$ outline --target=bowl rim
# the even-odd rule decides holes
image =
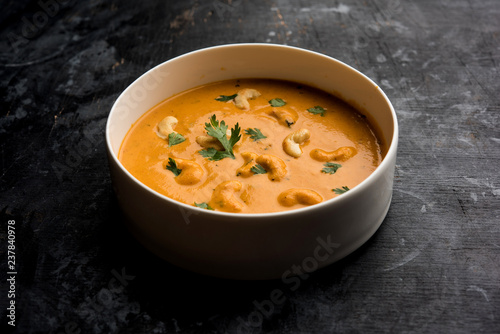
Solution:
[[[107,119],[105,131],[107,149],[114,163],[135,183],[154,196],[178,206],[186,210],[193,210],[199,214],[204,214],[217,216],[227,218],[236,218],[236,220],[242,220],[260,218],[274,218],[278,217],[285,218],[289,216],[301,214],[306,214],[311,211],[315,211],[335,203],[341,203],[360,193],[381,173],[387,168],[390,163],[388,156],[396,155],[398,143],[399,129],[397,115],[391,102],[383,90],[373,80],[363,73],[351,66],[335,58],[319,52],[294,46],[268,43],[233,43],[211,46],[191,51],[174,57],[168,60],[158,64],[142,74],[126,87],[114,101]],[[389,106],[390,111],[393,123],[393,128],[392,139],[388,146],[387,152],[381,162],[372,173],[357,185],[342,195],[327,200],[317,204],[300,208],[277,212],[261,213],[234,213],[211,210],[207,210],[172,199],[150,188],[141,182],[125,168],[118,158],[112,147],[110,135],[111,121],[111,115],[114,113],[116,105],[126,92],[142,78],[154,71],[170,62],[199,53],[205,52],[216,49],[233,48],[236,47],[262,47],[296,51],[313,55],[311,56],[326,58],[327,60],[336,62],[355,72],[376,87]]]

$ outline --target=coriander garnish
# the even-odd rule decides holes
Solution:
[[[275,98],[269,101],[268,101],[272,107],[281,107],[285,105],[286,105],[286,103],[283,99],[279,98]]]
[[[217,161],[222,159],[228,157],[235,159],[233,151],[233,146],[239,141],[241,137],[240,132],[241,128],[240,128],[238,123],[236,123],[235,127],[231,129],[231,135],[229,139],[228,139],[226,134],[228,127],[223,120],[219,122],[214,114],[210,119],[210,123],[205,123],[205,127],[207,134],[217,139],[221,143],[225,150],[223,151],[218,151],[213,148],[209,148],[198,152],[203,156],[209,158],[209,160]]]
[[[168,146],[170,147],[181,143],[185,141],[186,140],[181,134],[174,132],[173,132],[168,135]]]
[[[342,188],[336,188],[331,190],[337,194],[342,194],[350,190],[349,187],[345,186],[342,186]]]
[[[175,176],[178,176],[182,171],[181,169],[177,168],[177,165],[174,159],[170,158],[169,157],[168,166],[167,164],[166,169],[174,173]]]
[[[250,135],[250,138],[255,141],[259,141],[258,140],[267,138],[266,136],[262,134],[260,130],[257,128],[248,128],[250,129],[246,129],[245,132],[246,134]]]
[[[233,95],[229,95],[229,96],[225,95],[221,95],[218,97],[214,99],[221,102],[227,102],[233,100],[237,95],[238,94],[234,94]]]
[[[264,169],[264,167],[258,164],[257,164],[252,167],[251,166],[251,171],[255,174],[264,174],[268,172]]]
[[[205,202],[199,203],[194,202],[194,205],[197,207],[204,209],[210,210],[214,210],[209,204]]]
[[[329,162],[324,164],[325,168],[322,169],[321,172],[329,174],[335,174],[339,167],[340,169],[341,165],[336,163],[329,163]]]
[[[314,106],[314,107],[307,109],[307,111],[313,114],[320,114],[323,118],[324,116],[325,111],[326,113],[326,109],[320,106]]]

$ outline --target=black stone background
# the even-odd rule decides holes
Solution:
[[[280,0],[134,1],[2,0],[0,15],[0,242],[1,332],[27,333],[500,333],[500,183],[499,172],[500,142],[499,119],[500,6],[498,1],[432,0],[412,1],[400,0],[332,1]],[[294,45],[327,54],[355,67],[379,83],[395,106],[401,130],[392,206],[380,230],[360,249],[341,262],[301,278],[299,287],[279,281],[240,282],[203,277],[175,268],[145,251],[124,229],[110,182],[105,151],[104,128],[111,105],[123,89],[142,73],[168,59],[202,47],[239,42],[258,42]],[[8,326],[7,221],[16,221],[16,328]],[[269,306],[270,293],[277,288],[285,297]]]

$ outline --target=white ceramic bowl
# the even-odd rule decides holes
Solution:
[[[120,205],[127,218],[129,230],[148,249],[173,264],[195,272],[224,278],[245,279],[260,279],[281,278],[288,281],[290,275],[313,271],[339,260],[357,249],[373,235],[384,219],[390,206],[398,137],[397,119],[392,105],[380,87],[364,75],[346,64],[325,55],[289,46],[265,44],[235,44],[213,47],[192,52],[170,60],[155,67],[133,82],[116,100],[109,115],[106,130],[106,138],[112,182]],[[250,77],[284,79],[310,85],[334,94],[352,104],[377,123],[382,138],[387,144],[388,150],[380,166],[362,183],[340,196],[316,205],[286,212],[262,214],[238,214],[210,211],[178,202],[156,192],[142,184],[122,166],[117,156],[122,141],[133,123],[148,110],[170,96],[197,86],[221,80]]]

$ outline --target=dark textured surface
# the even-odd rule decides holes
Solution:
[[[364,332],[427,333],[500,333],[500,128],[500,7],[497,0],[385,1],[260,1],[234,0],[230,3],[219,1],[12,1],[2,1],[0,16],[0,199],[1,327],[20,333],[352,333]],[[363,247],[344,260],[302,279],[299,287],[278,281],[252,282],[224,281],[188,273],[162,262],[144,250],[125,232],[109,180],[103,130],[111,105],[121,91],[144,71],[179,54],[209,46],[237,42],[266,42],[293,45],[324,53],[354,66],[380,84],[395,106],[401,130],[392,208],[379,231]],[[16,220],[16,328],[7,325],[7,221]],[[274,289],[284,292],[278,303],[268,302]]]

